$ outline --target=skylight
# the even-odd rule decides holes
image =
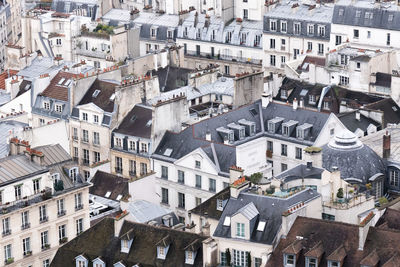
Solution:
[[[115,94],[113,94],[110,96],[110,100],[113,101],[114,101],[115,97]]]
[[[392,108],[395,112],[396,111],[398,110],[396,106],[392,106]]]
[[[106,198],[109,198],[111,194],[110,190],[109,192],[108,190],[107,193],[105,195]]]
[[[300,96],[304,96],[303,97],[308,93],[308,90],[304,89],[300,92]]]
[[[100,91],[101,90],[95,90],[92,96],[94,98],[95,98],[99,95]]]
[[[257,110],[253,108],[248,111],[254,116],[255,116],[259,113],[256,111]]]
[[[152,125],[152,120],[150,120],[146,123],[146,127],[148,127]]]
[[[224,221],[223,225],[226,226],[230,226],[231,222],[231,217],[227,216],[226,216],[224,220]]]
[[[68,79],[65,83],[64,85],[67,86],[69,86],[71,82],[71,79]]]
[[[58,85],[62,85],[65,80],[65,78],[61,78],[58,83]]]
[[[169,148],[167,148],[164,153],[164,154],[162,155],[167,156],[169,157],[172,153],[173,149]]]
[[[122,196],[123,195],[119,194],[116,199],[118,201],[122,199]]]
[[[258,223],[257,230],[258,231],[264,231],[266,223],[266,221],[261,221]]]

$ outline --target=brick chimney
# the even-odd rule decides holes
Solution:
[[[23,154],[30,146],[28,141],[20,140],[17,138],[11,138],[10,141],[10,155],[16,155]]]
[[[391,153],[391,135],[390,135],[387,130],[384,136],[383,134],[383,152],[382,154],[385,159],[389,158]]]
[[[45,165],[44,164],[44,154],[40,151],[32,149],[29,147],[28,146],[24,152],[29,158],[31,161],[41,166]]]

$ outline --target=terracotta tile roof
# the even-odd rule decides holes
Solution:
[[[7,72],[7,70],[0,74],[0,89],[6,90],[5,89],[5,80],[10,77],[17,74],[19,72],[15,70],[11,70],[11,69],[9,70]]]
[[[60,71],[51,81],[49,85],[41,94],[43,96],[68,102],[68,88],[66,85],[67,81],[73,78],[73,74],[71,73]]]

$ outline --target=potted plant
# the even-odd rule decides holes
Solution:
[[[14,258],[12,256],[10,259],[9,257],[6,261],[6,264],[10,264],[14,262]]]
[[[340,201],[341,203],[344,202],[344,197],[343,188],[339,188],[337,193],[336,195],[339,203]]]

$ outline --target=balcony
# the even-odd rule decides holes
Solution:
[[[82,137],[81,142],[81,143],[88,144],[89,142],[89,140],[87,139],[83,139]]]
[[[5,261],[5,263],[6,265],[11,264],[14,262],[14,258],[12,256],[11,258],[7,258]]]
[[[41,219],[39,220],[41,224],[47,222],[48,220],[48,216],[44,216],[46,217],[39,218]]]
[[[10,235],[11,235],[12,232],[11,229],[7,229],[3,231],[2,234],[3,237]]]
[[[58,211],[57,215],[58,217],[62,217],[62,216],[66,215],[66,210],[60,210],[62,211]]]
[[[121,174],[122,174],[123,170],[123,169],[119,167],[115,167],[115,172]]]
[[[82,161],[81,161],[83,166],[89,166],[90,164],[89,159],[82,159]]]
[[[50,249],[50,244],[46,244],[40,248],[42,249],[40,250],[44,251]]]
[[[77,55],[81,55],[89,57],[97,58],[102,59],[106,59],[106,57],[110,54],[106,52],[108,51],[103,51],[91,50],[91,49],[89,50],[77,48],[76,51]]]
[[[196,51],[186,51],[186,54],[184,55],[208,59],[213,60],[222,60],[236,62],[245,63],[249,64],[262,65],[262,60],[258,59],[254,59],[242,57],[238,57],[226,55],[212,55],[209,53],[200,52],[200,53]]]
[[[47,187],[43,190],[40,193],[29,196],[27,196],[21,199],[11,202],[4,203],[0,205],[1,211],[2,214],[6,214],[9,212],[27,207],[31,205],[51,198],[52,196],[52,189]]]
[[[30,228],[30,223],[26,223],[21,225],[21,230],[24,230]]]
[[[271,150],[267,150],[266,153],[267,158],[272,158],[273,156],[273,151]]]
[[[73,136],[73,140],[74,142],[78,142],[79,139],[78,136]]]
[[[68,242],[68,238],[66,237],[62,237],[64,238],[59,239],[59,243],[60,245],[65,243]]]
[[[129,176],[134,177],[136,177],[136,171],[129,171]],[[122,174],[122,171],[121,172]]]

